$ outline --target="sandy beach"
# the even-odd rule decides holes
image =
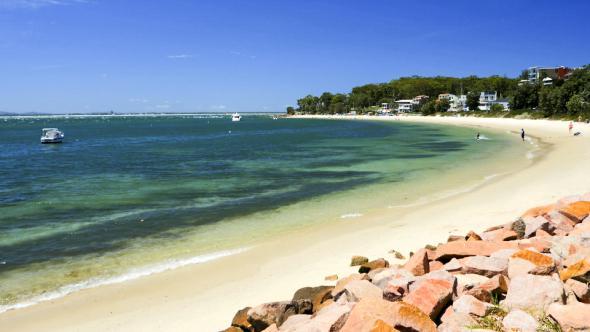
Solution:
[[[530,207],[554,201],[561,197],[590,191],[590,179],[587,175],[590,158],[590,124],[576,124],[574,130],[583,134],[575,137],[568,133],[568,123],[563,121],[503,119],[460,117],[339,117],[325,116],[324,118],[340,118],[379,121],[407,121],[462,126],[509,132],[514,136],[514,144],[522,144],[518,133],[522,127],[543,146],[543,154],[525,169],[495,178],[472,190],[430,203],[365,215],[340,225],[319,225],[310,232],[304,231],[268,241],[242,253],[198,265],[191,265],[125,282],[83,290],[57,299],[0,314],[0,331],[218,331],[228,326],[235,312],[245,306],[275,300],[287,300],[299,287],[334,283],[323,280],[326,275],[348,275],[356,269],[347,267],[351,255],[363,255],[373,258],[384,257],[393,263],[400,263],[388,251],[394,249],[406,255],[412,250],[430,243],[445,242],[449,234],[485,229],[490,226],[510,221]]]

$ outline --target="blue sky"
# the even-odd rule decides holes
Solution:
[[[265,111],[284,111],[285,105],[294,105],[299,97],[324,91],[347,92],[352,86],[414,75],[498,75],[517,76],[523,68],[533,65],[558,65],[579,66],[590,62],[590,25],[587,21],[590,10],[590,1],[499,0],[493,1],[456,1],[332,0],[328,1],[278,0],[213,0],[209,1],[173,0],[0,0],[0,112],[102,112],[113,110],[118,112]]]

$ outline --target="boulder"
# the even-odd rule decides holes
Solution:
[[[342,292],[348,283],[355,280],[361,280],[365,278],[367,276],[364,274],[352,274],[338,281],[331,293],[332,297]]]
[[[519,275],[523,275],[531,273],[535,269],[535,265],[529,261],[523,259],[517,258],[510,258],[509,260],[507,276],[511,279]]]
[[[243,332],[245,331],[241,329],[241,328],[233,326],[230,327],[225,329],[220,332]]]
[[[338,280],[338,275],[334,274],[333,275],[329,275],[324,278],[324,280],[329,281],[334,281]]]
[[[522,216],[522,218],[529,217],[535,217],[544,215],[555,209],[555,204],[550,204],[548,205],[540,206],[532,208],[526,211]]]
[[[371,280],[373,284],[382,289],[384,289],[388,285],[391,280],[400,280],[401,283],[405,283],[406,285],[415,280],[415,278],[413,274],[407,270],[399,268],[387,268],[376,274],[375,274]]]
[[[444,264],[438,261],[430,261],[429,264],[429,272],[443,269]]]
[[[563,284],[556,278],[549,276],[544,276],[527,274],[517,276],[510,280],[506,298],[503,302],[503,305],[509,308],[518,309],[538,311],[543,311],[552,303],[563,303],[564,293]]]
[[[463,266],[461,262],[456,258],[452,258],[450,261],[443,265],[443,270],[451,272],[456,272],[462,270]]]
[[[558,322],[563,331],[590,331],[590,304],[576,303],[565,305],[555,303],[550,305],[547,311],[547,314]]]
[[[528,238],[534,235],[536,231],[540,229],[546,231],[550,230],[549,229],[549,222],[545,217],[541,216],[536,216],[538,217],[526,217],[522,219],[525,224],[525,227],[524,238]]]
[[[585,303],[590,303],[590,289],[588,284],[572,279],[568,279],[565,283],[565,288],[566,292],[572,292],[580,302]]]
[[[481,317],[485,316],[488,309],[492,307],[492,305],[488,303],[483,302],[474,297],[470,295],[462,295],[454,301],[452,307],[455,313],[460,313],[469,314]]]
[[[575,222],[582,222],[590,213],[590,201],[578,201],[569,204],[558,211]]]
[[[514,231],[510,229],[502,228],[499,229],[482,233],[481,238],[485,241],[506,241],[515,240],[518,238],[518,234]]]
[[[303,300],[305,299],[310,300],[313,306],[314,313],[320,304],[329,299],[332,298],[331,291],[335,288],[332,286],[318,286],[316,287],[305,287],[297,290],[293,296],[292,301]]]
[[[516,309],[511,311],[506,315],[502,321],[502,324],[505,330],[509,331],[530,332],[536,332],[539,326],[539,324],[535,318],[529,314],[521,310]]]
[[[489,278],[478,274],[456,274],[458,293],[462,293],[463,292],[471,289],[489,281]]]
[[[590,217],[587,217],[583,222],[576,225],[572,231],[570,231],[569,235],[580,235],[586,233],[590,234]]]
[[[482,239],[478,234],[473,231],[470,231],[465,237],[466,240],[469,241],[481,241]]]
[[[389,267],[389,262],[383,258],[379,258],[379,259],[374,260],[364,264],[359,268],[359,273],[366,273],[372,270],[380,268],[385,268]]]
[[[347,302],[357,302],[364,298],[377,298],[381,299],[383,297],[383,293],[381,289],[370,282],[366,280],[355,280],[348,283],[344,288],[342,292],[333,297],[337,302],[339,298],[344,297]]]
[[[271,325],[262,331],[263,332],[279,332],[279,330],[276,324],[273,324]]]
[[[501,258],[509,259],[514,253],[518,251],[518,249],[514,248],[510,249],[502,249],[495,252],[490,255],[490,257]]]
[[[477,322],[471,315],[462,313],[455,313],[451,310],[452,314],[446,316],[438,327],[438,332],[471,332],[474,330],[470,327],[477,325]]]
[[[248,320],[248,311],[252,308],[250,307],[246,307],[236,312],[232,321],[231,326],[239,328],[244,331],[254,331],[253,327],[252,326]]]
[[[460,235],[449,235],[447,242],[460,241],[466,240],[465,239],[465,237]]]
[[[340,332],[367,332],[373,329],[377,320],[381,320],[385,323],[401,331],[412,331],[433,332],[437,330],[433,321],[419,309],[409,304],[400,301],[396,302],[391,302],[381,299],[368,298],[363,299],[354,306]]]
[[[479,274],[484,276],[491,277],[498,274],[506,274],[508,266],[508,260],[504,258],[491,257],[483,256],[472,256],[465,258],[462,262],[463,267],[462,269],[463,273],[468,274],[468,273]]]
[[[387,284],[383,289],[383,298],[389,301],[395,301],[400,300],[403,296],[407,294],[409,290],[409,285],[416,280],[416,277],[400,277],[396,278],[389,279]]]
[[[571,278],[574,278],[584,282],[588,282],[590,278],[589,274],[590,270],[590,259],[582,259],[576,263],[567,267],[559,272],[561,280],[565,281]]]
[[[455,257],[458,258],[477,255],[488,256],[497,251],[504,249],[518,249],[518,244],[513,241],[455,241],[443,244],[438,247],[436,251],[435,259],[444,262],[446,262]]]
[[[369,262],[369,260],[367,257],[361,256],[353,256],[351,259],[350,267],[351,266],[359,266],[365,264]]]
[[[420,276],[430,272],[429,267],[429,262],[427,254],[426,249],[421,249],[413,255],[403,267],[405,269],[409,271],[416,276]]]
[[[303,319],[292,326],[286,326],[292,316],[280,327],[281,332],[301,332],[314,331],[321,332],[338,331],[344,324],[351,309],[355,305],[346,303],[346,304],[333,303],[323,308],[307,320]]]
[[[289,301],[265,303],[248,310],[247,315],[248,316],[247,321],[251,324],[255,331],[261,331],[274,324],[280,326],[289,316],[297,314],[312,314],[312,305],[310,300],[299,300],[297,301]]]
[[[511,257],[514,258],[525,260],[533,264],[534,266],[533,270],[529,273],[536,274],[547,275],[552,273],[555,269],[555,264],[554,260],[550,256],[546,255],[530,250],[520,250],[512,255]]]
[[[374,325],[370,331],[371,332],[391,332],[398,331],[397,329],[393,328],[393,327],[382,320],[378,319],[379,320],[376,320]]]
[[[572,231],[576,224],[576,222],[562,214],[557,211],[553,211],[544,217],[546,217],[549,220],[556,235],[564,235]]]
[[[282,332],[284,331],[287,332],[303,331],[302,326],[306,325],[311,319],[311,315],[297,314],[289,317],[288,317],[286,321],[282,324],[281,325],[279,330]]]
[[[433,279],[425,279],[416,288],[412,289],[409,294],[403,297],[403,301],[412,305],[418,308],[428,315],[431,319],[435,320],[451,300],[453,292],[453,283],[447,280]]]

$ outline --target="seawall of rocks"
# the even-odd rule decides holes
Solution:
[[[427,246],[412,253],[405,264],[393,266],[384,258],[372,260],[357,255],[351,259],[351,266],[359,266],[359,272],[345,277],[330,276],[326,278],[337,280],[336,286],[307,287],[297,290],[291,300],[268,303],[242,309],[237,312],[226,332],[306,332],[310,331],[323,332],[442,331],[446,332],[463,331],[590,331],[590,194],[565,197],[554,204],[530,209],[514,221],[488,229],[480,233],[470,232],[464,236],[451,235],[446,243],[435,246]]]

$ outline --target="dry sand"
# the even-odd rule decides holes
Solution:
[[[337,226],[329,225],[315,227],[312,231],[300,232],[264,243],[246,252],[200,265],[189,266],[121,283],[83,290],[58,299],[0,314],[0,331],[218,331],[228,326],[235,311],[245,306],[275,300],[286,300],[301,286],[331,284],[323,280],[325,275],[336,274],[341,276],[354,272],[353,268],[347,267],[351,255],[361,254],[372,258],[385,257],[393,263],[400,263],[387,251],[394,249],[406,254],[426,244],[444,242],[450,233],[463,233],[510,221],[530,207],[554,201],[560,197],[590,191],[590,177],[587,172],[590,161],[590,124],[577,124],[574,131],[581,130],[583,135],[575,137],[568,134],[567,122],[539,120],[493,119],[460,117],[402,117],[396,120],[391,117],[378,120],[411,121],[478,127],[517,132],[522,128],[548,145],[544,156],[525,169],[493,180],[473,190],[434,202],[397,211],[374,213]],[[521,139],[515,134],[515,145]]]

